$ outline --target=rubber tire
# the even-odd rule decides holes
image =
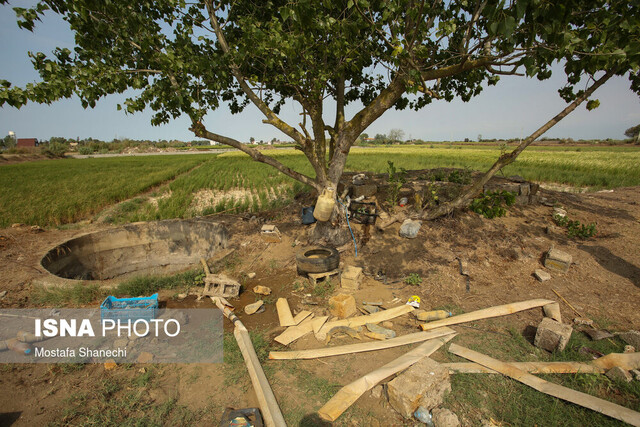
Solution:
[[[317,273],[323,273],[337,269],[339,267],[340,255],[338,251],[334,248],[319,246],[312,246],[305,249],[296,254],[296,260],[298,272],[300,274]],[[309,257],[311,256],[318,256],[316,257]]]

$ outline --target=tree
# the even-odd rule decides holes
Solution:
[[[587,100],[595,90],[613,76],[628,74],[632,90],[640,93],[640,3],[626,0],[568,0],[555,3],[543,0],[459,0],[426,2],[414,0],[350,0],[346,1],[278,0],[259,4],[249,0],[185,2],[181,0],[161,0],[150,2],[71,0],[43,0],[31,9],[15,8],[19,26],[31,31],[47,8],[62,16],[75,34],[76,49],[56,49],[50,57],[42,53],[29,54],[43,81],[20,88],[1,80],[0,103],[20,107],[29,101],[48,102],[77,95],[85,107],[93,107],[101,97],[131,88],[137,91],[120,106],[131,114],[149,107],[155,112],[151,123],[159,125],[183,114],[189,116],[194,135],[231,146],[318,190],[337,186],[350,150],[358,137],[388,109],[421,108],[437,100],[472,99],[487,85],[497,84],[502,74],[550,78],[552,63],[562,62],[568,81],[558,92],[570,105],[533,134],[540,136],[585,100],[589,109],[597,107],[597,100]],[[212,132],[203,121],[207,111],[218,108],[226,100],[232,113],[239,113],[251,102],[262,112],[265,122],[290,137],[311,163],[314,173],[308,176],[233,138]],[[280,119],[279,110],[288,99],[302,107],[302,122],[295,126]],[[527,138],[517,149],[502,156],[483,179],[514,160],[531,141]],[[358,100],[363,106],[350,118],[345,117],[345,106]],[[333,101],[336,113],[332,123],[326,123],[324,110]]]
[[[253,144],[255,143],[255,139],[254,137],[250,137],[250,143]]]
[[[398,141],[402,141],[404,138],[404,131],[400,129],[391,129],[388,135],[389,139],[395,142]]]
[[[629,138],[635,139],[636,143],[640,142],[640,124],[626,130],[624,134]]]

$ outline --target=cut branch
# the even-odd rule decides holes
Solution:
[[[609,70],[606,74],[596,81],[580,96],[554,117],[534,132],[527,138],[520,143],[512,152],[502,155],[482,177],[477,181],[465,192],[452,202],[441,205],[436,210],[426,211],[420,216],[424,219],[431,220],[449,214],[454,210],[465,206],[478,194],[481,192],[485,184],[502,168],[514,162],[519,155],[533,142],[577,108],[583,102],[591,96],[595,90],[596,90],[612,77],[617,72],[614,70]]]

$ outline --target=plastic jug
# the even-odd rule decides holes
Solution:
[[[322,192],[319,196],[317,200],[316,205],[314,209],[313,216],[319,221],[327,221],[330,219],[335,203],[335,188],[327,187]]]

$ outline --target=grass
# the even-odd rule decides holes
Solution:
[[[227,152],[215,156],[210,154],[51,160],[1,166],[0,179],[6,184],[0,188],[0,228],[16,222],[45,226],[69,223],[94,215],[106,206],[121,202],[106,219],[116,223],[209,215],[221,212],[252,212],[286,206],[304,186],[267,165],[254,161],[241,152]],[[504,169],[505,176],[517,174],[529,180],[598,189],[640,185],[640,147],[621,146],[593,147],[534,147],[527,149],[514,164]],[[397,167],[409,170],[450,167],[485,170],[501,155],[500,146],[440,145],[353,148],[346,164],[346,171],[386,172],[390,160]],[[268,154],[295,170],[313,176],[313,171],[303,154],[293,151],[275,151]],[[172,181],[160,187],[151,198],[139,194],[168,181]]]
[[[35,225],[57,225],[77,221],[95,213],[106,206],[129,198],[152,187],[172,179],[210,158],[210,155],[151,156],[92,159],[65,159],[30,162],[1,166],[0,171],[0,180],[3,184],[0,188],[0,227],[5,227],[18,222]]]

